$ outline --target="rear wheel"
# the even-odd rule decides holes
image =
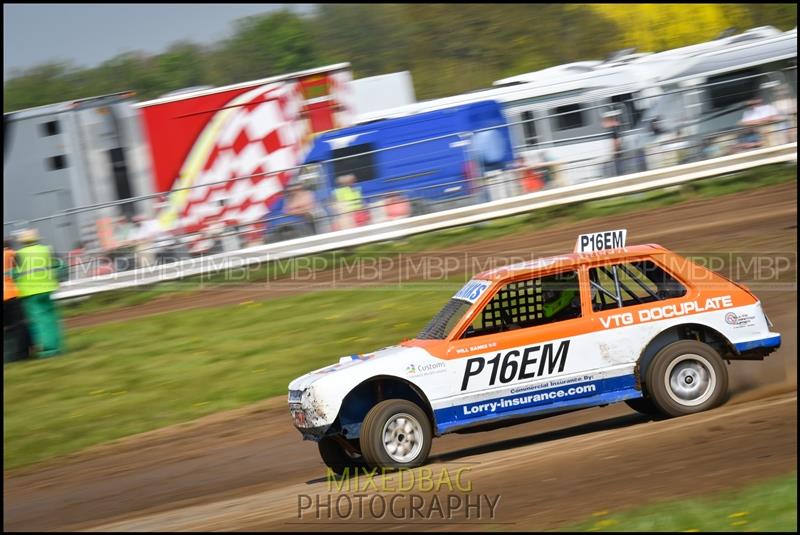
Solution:
[[[346,439],[335,437],[324,437],[318,443],[319,453],[324,463],[336,474],[341,475],[347,472],[351,474],[357,473],[357,470],[365,465],[363,457],[357,455],[342,442]]]
[[[391,399],[380,402],[368,412],[362,424],[360,442],[364,458],[369,466],[380,468],[413,468],[424,463],[430,451],[432,438],[432,430],[430,421],[426,413],[415,403],[400,399]]]
[[[713,408],[723,403],[727,395],[728,381],[727,368],[716,350],[704,343],[691,340],[682,340],[668,345],[657,353],[647,372],[646,386],[653,404],[664,414],[674,416],[697,413]]]

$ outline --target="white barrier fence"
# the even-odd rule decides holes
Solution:
[[[58,299],[79,297],[107,291],[146,285],[224,270],[241,268],[255,264],[395,239],[420,233],[484,221],[531,211],[541,208],[599,199],[660,188],[765,165],[797,160],[797,142],[688,164],[557,188],[469,206],[387,222],[247,248],[174,263],[143,268],[85,279],[65,282],[54,296]]]

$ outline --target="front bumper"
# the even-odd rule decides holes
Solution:
[[[303,409],[301,405],[293,403],[289,405],[289,410],[294,426],[303,436],[304,440],[311,440],[318,441],[325,435],[330,427],[330,425],[317,426],[309,425],[309,416],[307,411]]]

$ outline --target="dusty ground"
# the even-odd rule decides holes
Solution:
[[[778,282],[767,280],[756,283],[767,312],[784,339],[783,347],[763,362],[736,362],[730,367],[732,399],[727,405],[707,413],[673,420],[653,421],[634,413],[624,405],[596,408],[489,432],[467,435],[449,435],[433,443],[433,472],[465,468],[475,496],[500,497],[492,519],[484,507],[481,519],[465,519],[462,511],[446,525],[437,516],[405,523],[378,518],[352,524],[359,517],[327,518],[325,508],[319,521],[306,511],[302,520],[320,522],[315,529],[375,529],[388,522],[382,529],[552,529],[596,513],[678,496],[700,495],[796,470],[797,405],[796,390],[796,194],[794,184],[718,199],[673,206],[646,214],[628,215],[478,244],[469,250],[479,254],[512,255],[523,251],[558,252],[571,245],[580,230],[628,227],[631,243],[655,241],[682,252],[727,251],[755,251],[781,253],[791,259],[791,271]],[[58,461],[4,473],[4,530],[72,530],[76,529],[135,530],[303,530],[298,515],[299,495],[324,498],[331,494],[314,443],[302,442],[290,423],[282,397],[256,405],[100,446]],[[276,282],[267,287],[211,291],[177,305],[174,300],[159,310],[151,304],[115,313],[115,320],[210,303],[215,305],[277,295]],[[296,283],[284,292],[301,292]]]

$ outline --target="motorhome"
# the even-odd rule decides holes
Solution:
[[[681,130],[684,135],[700,139],[733,129],[742,118],[742,114],[747,102],[758,96],[766,102],[774,102],[782,97],[796,100],[797,86],[796,58],[797,54],[797,28],[785,33],[771,27],[760,27],[697,46],[674,50],[652,55],[632,62],[631,67],[643,72],[650,84],[644,122],[659,118],[664,128],[671,131]]]
[[[574,183],[606,176],[616,171],[608,165],[612,158],[611,131],[605,119],[612,114],[626,154],[624,172],[644,170],[648,164],[643,158],[635,157],[649,143],[660,143],[649,125],[655,117],[667,118],[666,126],[672,137],[694,133],[698,135],[731,127],[740,119],[743,102],[760,92],[764,81],[777,81],[796,99],[796,29],[788,33],[764,26],[711,41],[658,53],[640,53],[633,50],[620,51],[603,61],[582,61],[495,81],[495,88],[423,102],[362,117],[362,121],[409,115],[480,100],[495,100],[501,104],[512,132],[515,150],[528,159],[560,164],[562,183]]]

